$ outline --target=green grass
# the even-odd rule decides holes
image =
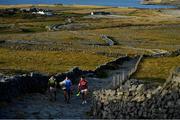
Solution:
[[[141,62],[137,72],[136,73],[133,77],[138,79],[151,81],[155,81],[162,82],[166,80],[170,74],[170,71],[175,67],[179,67],[180,65],[180,56],[176,57],[170,57],[154,58],[149,58],[145,59]]]
[[[38,71],[53,74],[51,73],[63,72],[68,70],[75,66],[79,66],[81,69],[90,70],[94,70],[99,65],[126,54],[130,55],[145,54],[150,54],[145,50],[132,49],[132,47],[137,48],[159,49],[174,50],[178,48],[180,44],[180,28],[178,24],[180,23],[179,18],[163,14],[157,10],[140,9],[130,8],[119,8],[100,6],[89,6],[67,5],[63,6],[59,5],[38,5],[39,8],[47,8],[53,10],[57,14],[51,17],[26,14],[16,14],[11,16],[5,15],[0,15],[0,40],[31,40],[44,43],[45,42],[51,42],[54,44],[40,45],[18,44],[13,44],[9,45],[4,43],[0,44],[0,71],[7,73],[25,73],[31,71]],[[71,18],[75,24],[86,24],[87,26],[79,29],[54,31],[48,31],[46,27],[47,26],[55,24],[64,24],[67,22],[67,18]],[[83,18],[93,11],[104,11],[111,12],[117,15],[128,16],[124,18],[97,18],[99,19]],[[100,36],[104,34],[112,38],[119,44],[114,46],[102,46],[106,43]],[[167,72],[163,77],[157,69],[155,76],[149,77],[148,74],[144,74],[145,76],[139,78],[154,79],[160,79],[162,80],[166,78]],[[19,5],[15,6],[0,6],[0,8],[15,7],[32,7],[32,5]],[[166,68],[167,67],[172,65],[165,64]],[[159,69],[163,69],[163,65]]]
[[[7,74],[7,70],[11,70],[9,71],[13,72],[13,70],[16,74],[19,70],[22,74],[22,72],[31,71],[37,71],[46,73],[50,74],[54,73],[63,72],[67,71],[73,67],[77,66],[84,70],[94,70],[98,66],[114,59],[115,58],[110,57],[106,57],[101,55],[88,54],[83,52],[65,52],[45,51],[20,51],[4,49],[0,49],[0,71],[2,72],[6,72]]]

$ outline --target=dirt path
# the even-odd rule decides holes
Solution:
[[[40,93],[26,95],[13,101],[9,104],[8,105],[0,106],[0,118],[49,118],[74,118],[72,119],[79,118],[90,118],[87,114],[88,110],[89,112],[91,108],[91,98],[89,94],[88,102],[86,105],[82,105],[81,102],[80,97],[75,96],[75,93],[73,96],[70,104],[65,104],[64,102],[63,95],[61,90],[58,90],[57,98],[57,102],[50,102],[48,99],[48,95],[46,94],[38,94]],[[110,77],[105,79],[93,78],[87,78],[89,82],[89,86],[90,92],[91,93],[96,90],[109,87],[112,85],[112,78],[114,74],[121,73],[124,71],[126,73],[132,69],[137,61],[137,59],[130,59],[130,60],[123,63],[118,70],[112,71],[110,72],[111,76]]]

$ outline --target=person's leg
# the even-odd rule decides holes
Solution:
[[[54,94],[54,99],[56,102],[56,97],[57,91],[55,89]]]
[[[67,92],[68,96],[67,103],[69,103],[71,94],[71,91],[69,89]]]
[[[81,91],[82,103],[83,105],[84,103],[85,98],[84,95],[84,91]]]
[[[65,89],[64,91],[64,97],[66,103],[67,101],[67,94]]]
[[[49,96],[51,102],[53,97],[52,95],[52,91],[50,86],[49,91]]]
[[[85,90],[84,93],[84,100],[86,104],[87,102],[87,90]]]

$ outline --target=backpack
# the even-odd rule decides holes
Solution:
[[[55,87],[57,85],[56,80],[52,78],[50,78],[48,84],[50,85],[48,86]]]

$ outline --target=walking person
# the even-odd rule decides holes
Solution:
[[[87,98],[88,86],[88,82],[83,75],[80,79],[78,86],[78,92],[80,92],[82,100],[82,104],[86,104],[87,102]]]
[[[72,90],[72,84],[71,80],[67,77],[66,76],[65,81],[64,79],[61,83],[60,81],[60,86],[61,86],[64,92],[64,98],[66,103],[70,103],[70,101]]]
[[[50,96],[50,100],[53,101],[53,98],[55,102],[56,100],[56,93],[57,81],[55,77],[53,76],[51,76],[48,82],[49,92]]]

